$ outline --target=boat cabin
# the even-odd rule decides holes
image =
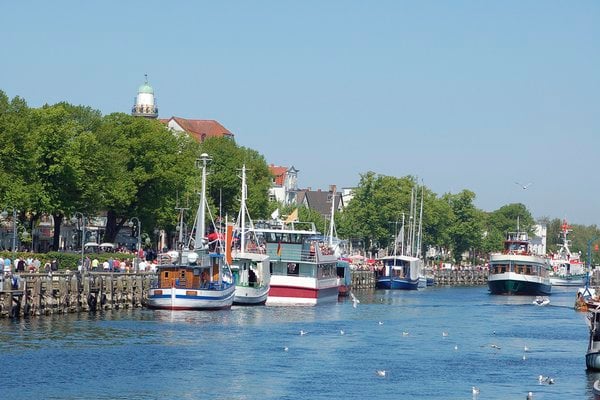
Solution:
[[[218,289],[223,283],[222,267],[224,258],[223,254],[215,253],[209,253],[201,258],[199,262],[191,261],[194,259],[189,257],[189,262],[180,264],[162,265],[158,266],[159,284],[159,288],[173,288],[171,287],[186,289]]]
[[[504,254],[516,254],[529,255],[530,251],[529,246],[530,244],[527,233],[521,232],[509,232],[506,239],[504,243]]]

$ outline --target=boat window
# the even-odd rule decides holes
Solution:
[[[287,266],[287,274],[290,275],[299,275],[299,271],[298,264],[296,263],[288,263]]]

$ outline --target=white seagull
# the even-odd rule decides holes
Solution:
[[[526,395],[526,400],[533,400],[533,392],[529,391],[531,392],[528,392],[527,397]]]
[[[301,336],[304,335],[306,335],[308,332],[301,330],[299,331],[301,332],[299,332]]]
[[[379,325],[383,325],[385,323],[383,321],[379,321],[378,323]]]
[[[442,332],[442,336],[445,337],[449,336],[448,335],[448,332],[444,332],[446,331]]]
[[[514,183],[518,185],[522,187],[521,188],[525,190],[533,184],[533,182],[532,182],[525,184],[525,185],[518,182],[516,182]]]
[[[529,348],[526,346],[524,346],[524,351],[527,352],[529,351]]]
[[[345,334],[344,330],[340,330],[340,335],[344,335]]]
[[[454,350],[458,350],[458,345],[455,345],[454,348]]]
[[[287,352],[289,350],[287,346],[282,349]]]
[[[350,292],[350,296],[352,300],[353,304],[353,307],[356,308],[357,308],[357,306],[360,302],[355,296],[352,292]]]
[[[479,388],[478,388],[474,386],[472,388],[472,394],[474,399],[476,399],[478,396],[480,392]]]
[[[408,336],[409,334],[409,332],[405,331],[404,330],[402,334],[404,335],[402,336]]]
[[[376,374],[381,377],[385,377],[386,375],[386,371],[384,370],[376,370]]]
[[[498,350],[502,348],[500,347],[499,346],[495,344],[491,344],[490,346],[495,349],[499,349]]]

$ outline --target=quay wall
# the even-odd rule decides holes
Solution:
[[[149,272],[137,273],[116,273],[90,272],[82,275],[71,272],[49,274],[41,273],[20,273],[16,282],[10,278],[0,281],[0,318],[11,318],[27,316],[36,316],[126,308],[141,307],[145,305],[148,290],[156,278],[155,274]],[[487,271],[465,271],[437,270],[432,272],[435,285],[485,285],[487,281]],[[376,273],[368,270],[355,270],[351,272],[352,290],[373,289],[376,285]],[[600,282],[600,271],[594,280]]]
[[[140,307],[145,304],[147,292],[156,275],[151,273],[113,273],[92,272],[82,275],[75,273],[53,273],[52,275],[35,273],[21,273],[16,280],[9,278],[0,282],[0,318],[48,315],[136,307]]]
[[[431,271],[427,271],[427,275],[434,277],[434,285],[446,286],[483,285],[487,285],[488,274],[488,270],[435,270]],[[365,289],[375,289],[377,277],[376,272],[367,270],[353,270],[351,273],[352,288],[356,290]]]

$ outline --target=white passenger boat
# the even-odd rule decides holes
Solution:
[[[551,294],[551,286],[549,278],[550,265],[547,258],[533,253],[530,249],[530,242],[526,232],[509,232],[505,241],[503,252],[491,254],[488,281],[489,290],[493,294],[524,295],[537,295],[544,296]]]
[[[329,245],[326,239],[317,232],[312,222],[283,222],[265,223],[255,225],[255,231],[263,237],[265,241],[266,251],[271,260],[271,277],[269,293],[266,304],[279,306],[294,305],[312,305],[337,302],[339,281],[336,273],[337,259],[335,252]]]
[[[206,165],[209,158],[207,154],[202,154],[201,159],[203,163],[202,174],[202,188],[201,197],[198,209],[196,233],[193,249],[185,250],[182,238],[183,218],[181,212],[180,221],[180,231],[179,250],[176,257],[167,258],[167,264],[162,263],[157,267],[158,281],[149,290],[147,304],[149,308],[175,310],[205,310],[226,309],[231,307],[234,299],[235,287],[230,269],[225,260],[224,255],[218,250],[224,247],[209,243],[204,236],[205,232],[206,188]]]

